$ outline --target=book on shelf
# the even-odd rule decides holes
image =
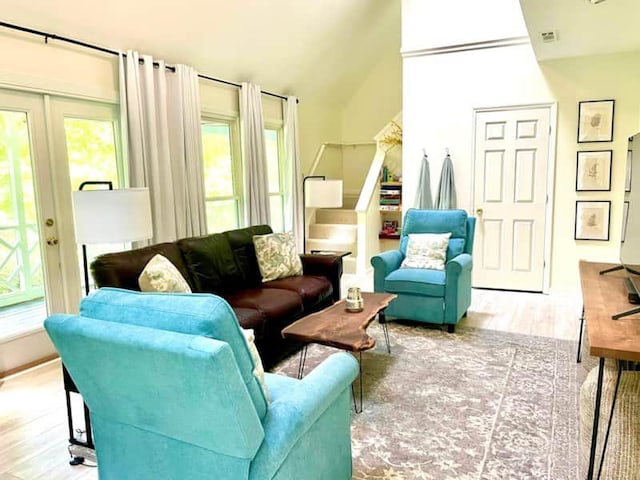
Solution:
[[[380,204],[399,205],[400,203],[400,199],[398,198],[381,198],[380,200]]]
[[[400,190],[382,189],[380,191],[381,196],[382,195],[397,196],[401,195],[401,191]]]
[[[379,210],[382,211],[399,211],[401,210],[401,206],[399,205],[390,205],[382,204],[379,206]]]

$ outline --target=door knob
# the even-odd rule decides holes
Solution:
[[[482,216],[483,212],[483,209],[481,208],[477,208],[476,211],[476,213],[478,216]]]
[[[47,237],[46,239],[46,243],[51,246],[54,246],[58,244],[59,242],[59,240],[55,237]]]

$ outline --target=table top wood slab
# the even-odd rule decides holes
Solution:
[[[366,333],[367,328],[381,310],[384,310],[397,295],[386,293],[378,293],[362,292],[364,307],[362,312],[347,312],[344,299],[321,311],[309,315],[285,328],[282,332],[283,337],[307,343],[316,343],[334,347],[349,351],[356,352],[367,350],[375,347],[375,340]]]
[[[585,318],[587,323],[590,351],[592,356],[640,362],[640,313],[614,320],[610,317],[614,314],[629,310],[638,305],[629,304],[627,291],[624,282],[625,274],[623,270],[600,275],[600,271],[616,266],[615,264],[580,261],[579,266]]]

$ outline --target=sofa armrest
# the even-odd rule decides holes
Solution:
[[[341,277],[343,273],[343,261],[341,256],[324,254],[301,254],[300,257],[302,262],[304,274],[312,275],[325,276],[331,282],[333,289],[333,300],[336,301],[340,300],[341,292]]]
[[[264,440],[252,462],[251,471],[251,478],[271,478],[300,438],[314,425],[320,416],[335,405],[342,395],[349,390],[358,373],[358,363],[351,354],[340,352],[332,355],[296,384],[285,397],[271,403],[263,420]],[[350,402],[344,408],[351,409]]]
[[[371,258],[371,264],[374,269],[374,292],[384,292],[384,280],[389,273],[399,268],[403,258],[403,254],[398,250],[389,250],[376,255]]]

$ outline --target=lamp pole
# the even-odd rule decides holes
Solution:
[[[303,177],[303,190],[302,188],[303,200],[303,252],[301,253],[306,254],[306,181],[310,179],[317,179],[326,180],[326,177],[323,175],[312,175]]]
[[[88,266],[87,251],[86,244],[82,244],[82,250],[84,275],[85,289],[85,295],[89,295],[90,290],[89,281]],[[108,188],[108,190],[113,190],[113,183],[110,181],[85,181],[80,184],[79,189],[81,192],[85,186],[92,185],[106,185]]]

